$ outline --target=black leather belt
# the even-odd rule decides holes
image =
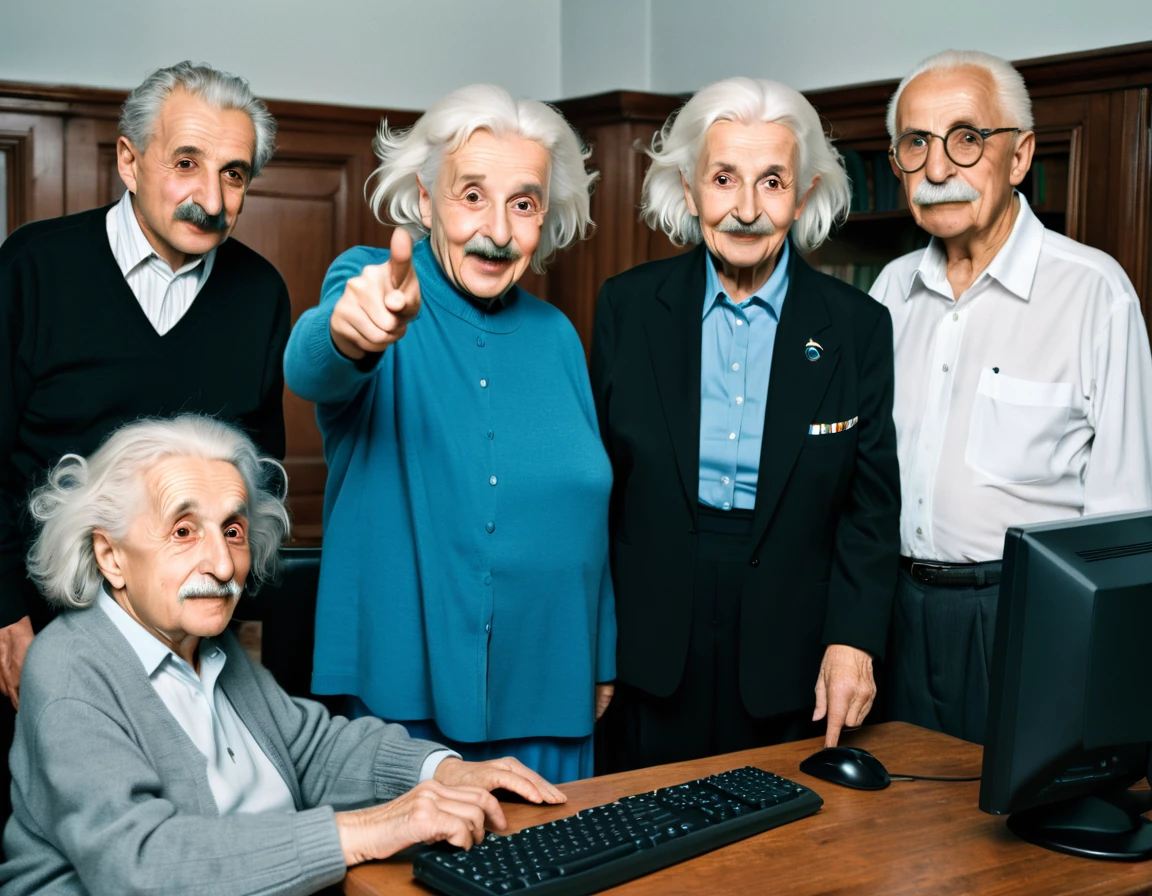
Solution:
[[[900,561],[901,568],[909,572],[914,581],[924,584],[943,587],[986,587],[998,584],[1001,579],[1001,561],[993,561],[977,563],[952,563],[920,560],[901,556]]]

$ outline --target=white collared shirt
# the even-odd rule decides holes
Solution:
[[[902,486],[901,551],[905,556],[953,562],[999,560],[1008,526],[1152,506],[1152,362],[1147,331],[1133,287],[1119,264],[1106,254],[1046,229],[1019,195],[1019,213],[1008,241],[967,291],[954,301],[942,244],[934,238],[928,247],[887,264],[870,292],[892,312],[895,347],[895,419]]]
[[[143,233],[132,206],[132,194],[126,190],[120,201],[109,210],[106,219],[107,232],[112,252],[126,281],[152,325],[161,336],[167,333],[186,313],[210,275],[214,262],[216,249],[195,257],[173,272],[168,263],[157,255]]]

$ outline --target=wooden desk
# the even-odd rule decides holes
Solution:
[[[564,806],[548,808],[517,804],[503,806],[510,825],[518,830],[631,794],[751,763],[809,786],[824,798],[824,806],[817,814],[632,881],[609,892],[637,896],[678,896],[682,894],[936,894],[1043,895],[1152,893],[1152,863],[1117,863],[1088,860],[1047,851],[1019,840],[1006,829],[1004,818],[987,815],[977,809],[979,783],[896,782],[881,792],[854,791],[812,778],[798,771],[799,762],[823,745],[818,739],[570,783],[562,788],[570,799]],[[975,745],[902,723],[886,723],[848,734],[843,743],[868,749],[893,773],[967,776],[981,774],[982,749]],[[355,896],[433,892],[412,879],[409,860],[396,859],[352,868],[344,883],[345,893]]]

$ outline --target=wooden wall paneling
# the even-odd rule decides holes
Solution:
[[[1109,230],[1106,237],[1108,250],[1124,268],[1142,298],[1142,309],[1147,321],[1152,303],[1152,291],[1149,287],[1150,268],[1152,263],[1149,258],[1152,241],[1152,119],[1150,100],[1152,92],[1147,87],[1111,93],[1110,127],[1112,156],[1108,161],[1109,184],[1105,195],[1115,198],[1116,206],[1108,220]]]
[[[10,111],[0,106],[0,150],[5,151],[7,166],[12,169],[7,179],[14,193],[8,200],[8,229],[12,230],[26,222],[63,215],[64,175],[62,129],[61,121],[56,116]]]

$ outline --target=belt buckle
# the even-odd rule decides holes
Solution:
[[[917,581],[917,567],[921,570],[924,577],[921,581],[929,585],[932,577],[929,572],[938,569],[935,565],[913,560],[909,568],[909,573],[913,580]]]

